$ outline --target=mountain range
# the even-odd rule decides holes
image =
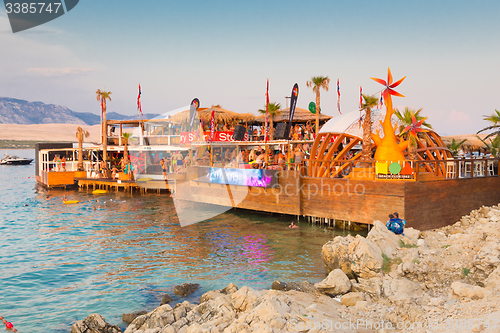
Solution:
[[[42,102],[31,102],[23,100],[5,97],[0,97],[0,124],[39,124],[58,123],[92,125],[100,124],[100,115],[88,112],[84,113],[80,112],[75,112],[64,106],[51,104],[46,104]],[[113,112],[107,112],[107,119],[120,120],[130,120],[137,119],[139,116],[128,116]],[[152,119],[160,115],[158,114],[144,114],[143,119]]]

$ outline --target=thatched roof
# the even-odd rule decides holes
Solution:
[[[205,121],[203,122],[208,123],[211,121],[211,117],[212,111],[215,111],[214,115],[216,123],[231,122],[236,122],[241,121],[251,123],[255,121],[255,115],[248,113],[238,113],[224,109],[220,105],[216,105],[209,108],[198,108],[198,115],[199,119]],[[171,119],[174,122],[180,122],[187,121],[190,111],[186,110],[178,113],[172,116]]]
[[[314,122],[316,119],[316,115],[312,113],[308,110],[300,108],[296,108],[294,113],[293,122],[305,122],[309,121]],[[280,110],[280,114],[276,116],[273,119],[274,122],[288,122],[290,112],[290,108],[287,108]],[[255,118],[256,122],[263,123],[265,122],[265,115],[261,114]],[[324,114],[320,114],[320,122],[324,122],[332,118],[332,117]]]
[[[465,134],[465,135],[443,136],[442,138],[444,143],[447,145],[451,143],[454,138],[457,143],[465,139],[466,141],[462,145],[462,147],[466,150],[475,150],[483,148],[487,148],[486,147],[482,141],[477,138],[477,136],[481,137],[484,141],[484,138],[488,135],[486,134]],[[486,140],[487,143],[490,140]]]

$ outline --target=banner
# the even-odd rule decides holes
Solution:
[[[233,142],[233,136],[234,132],[216,132],[215,130],[212,135],[212,131],[208,132],[204,132],[204,138],[200,140],[198,133],[194,132],[181,132],[180,137],[180,144],[188,144],[192,142],[202,141],[209,142],[211,137],[213,136],[213,142]],[[249,141],[248,132],[245,132],[244,141]]]
[[[292,123],[293,118],[297,102],[298,96],[298,85],[296,82],[293,87],[291,96],[289,114],[289,121],[285,131],[285,138],[289,140]]]
[[[193,131],[194,120],[195,120],[200,103],[198,98],[194,98],[191,103],[190,106],[189,126],[189,130],[192,131]]]
[[[225,168],[203,167],[198,167],[198,177],[197,181],[201,182],[210,183],[232,185],[260,187],[265,187],[267,188],[272,187],[278,184],[277,170],[259,169],[241,169]]]

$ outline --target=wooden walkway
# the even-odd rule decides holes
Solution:
[[[78,183],[79,188],[84,188],[89,189],[91,186],[93,190],[100,189],[109,190],[113,189],[117,191],[121,189],[132,192],[135,189],[141,189],[137,185],[134,180],[120,180],[97,178],[74,178]]]

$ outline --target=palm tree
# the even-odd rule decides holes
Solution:
[[[484,140],[477,136],[477,138],[483,142],[487,148],[491,153],[494,157],[498,157],[500,154],[500,136],[497,135],[493,140],[491,139],[490,138],[490,143],[488,143]]]
[[[463,143],[467,141],[467,139],[462,140],[458,142],[453,138],[451,143],[447,144],[448,149],[450,150],[453,156],[457,156],[458,155],[458,151],[461,147]]]
[[[106,111],[106,102],[107,100],[111,101],[111,97],[109,96],[113,93],[111,92],[110,92],[98,89],[96,92],[96,97],[98,102],[99,100],[102,104],[102,132],[103,154],[103,161],[106,162],[107,160],[107,132]]]
[[[306,82],[307,87],[311,88],[312,86],[313,92],[317,93],[316,94],[316,135],[318,134],[319,130],[319,126],[320,104],[320,88],[324,88],[327,92],[329,89],[329,84],[330,80],[327,75],[326,77],[320,76],[316,76],[318,77],[312,77],[311,80]]]
[[[371,128],[372,124],[371,117],[371,108],[375,107],[378,103],[378,98],[374,96],[366,95],[362,95],[364,101],[362,105],[361,109],[365,111],[365,116],[363,124],[363,134],[362,153],[361,160],[367,162],[372,161],[372,139],[371,137],[372,133]]]
[[[500,134],[500,111],[499,111],[495,109],[495,113],[489,116],[484,115],[484,120],[491,122],[493,125],[487,127],[477,132],[477,134],[478,134],[485,131],[493,129],[496,129],[493,133],[489,134],[485,137],[485,140],[491,137],[492,136],[496,136]]]
[[[76,134],[76,138],[78,139],[79,144],[78,157],[78,161],[77,165],[78,171],[84,171],[83,160],[83,142],[85,137],[89,137],[90,135],[89,131],[84,130],[80,127],[78,127],[77,130]]]
[[[124,133],[122,134],[124,145],[124,154],[123,152],[124,165],[127,165],[129,161],[128,156],[128,141],[129,139],[132,135],[132,133]]]
[[[274,130],[274,126],[273,121],[274,117],[279,115],[280,113],[281,115],[281,103],[272,102],[268,104],[268,113],[270,122],[269,125],[270,126],[269,137],[270,140],[273,140]],[[265,109],[259,109],[258,111],[263,114],[267,114]]]
[[[416,111],[405,106],[405,110],[402,112],[396,109],[394,113],[398,119],[400,124],[399,128],[400,136],[405,140],[409,140],[408,149],[408,160],[417,160],[417,141],[419,137],[419,133],[429,131],[426,129],[422,128],[422,126],[432,129],[431,125],[424,121],[428,118],[420,116],[421,108]]]

